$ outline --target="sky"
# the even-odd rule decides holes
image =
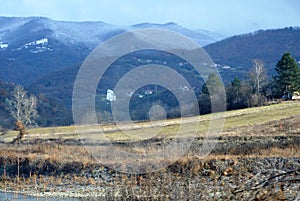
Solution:
[[[145,22],[156,23],[161,23],[174,22],[189,29],[214,31],[224,35],[232,35],[251,32],[261,29],[279,28],[291,26],[300,26],[300,0],[0,0],[0,16],[12,16],[16,17],[35,16],[39,16],[48,17],[55,20],[80,21],[101,21],[112,24],[127,26]]]

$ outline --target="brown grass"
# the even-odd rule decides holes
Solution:
[[[300,103],[286,103],[286,104],[236,111],[226,112],[225,127],[213,152],[204,158],[199,154],[198,149],[203,141],[203,132],[209,123],[210,116],[187,118],[185,122],[187,126],[186,135],[175,138],[179,140],[189,136],[195,128],[191,122],[193,118],[202,118],[198,135],[187,153],[178,160],[162,170],[147,174],[132,175],[120,173],[102,165],[90,155],[89,148],[98,153],[107,151],[105,144],[88,144],[101,142],[101,138],[88,136],[84,139],[87,144],[83,147],[78,137],[74,133],[74,127],[46,128],[33,129],[22,144],[0,144],[0,187],[3,191],[26,192],[30,194],[49,196],[57,195],[68,196],[70,192],[75,192],[82,197],[93,194],[96,200],[102,199],[111,200],[266,200],[270,198],[274,200],[286,199],[292,200],[300,197],[300,177],[295,168],[299,167],[300,149],[300,116],[294,112],[300,109]],[[112,125],[106,127],[107,133],[116,148],[136,154],[142,154],[156,151],[162,144],[174,139],[174,134],[178,128],[177,120],[170,120],[167,126],[163,127],[163,135],[158,135],[150,139],[135,139],[123,137],[121,132]],[[120,158],[117,164],[125,167],[135,163],[134,159],[127,160]],[[144,122],[131,132],[138,132],[142,127],[146,131],[153,129]],[[149,166],[161,160],[152,160],[146,159],[142,162]],[[94,132],[97,126],[91,126],[85,132]],[[97,171],[104,175],[102,178],[95,177]],[[6,137],[12,139],[13,133],[9,132]],[[171,159],[160,158],[167,164]],[[81,128],[84,132],[86,126]],[[287,173],[280,177],[283,172]],[[294,168],[295,172],[290,172]],[[108,179],[103,178],[113,176]]]

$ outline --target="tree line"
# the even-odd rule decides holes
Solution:
[[[242,80],[237,77],[228,85],[225,88],[226,96],[227,110],[232,110],[258,106],[266,105],[268,100],[282,99],[287,100],[291,100],[294,95],[300,92],[300,69],[296,61],[289,52],[286,52],[278,62],[275,69],[277,74],[271,78],[269,78],[265,69],[262,61],[258,59],[253,59],[253,65],[248,74],[248,80]],[[33,95],[28,95],[22,86],[18,85],[15,85],[10,100],[7,100],[7,105],[11,115],[15,120],[15,127],[19,132],[19,134],[15,141],[20,141],[26,133],[26,127],[32,125],[37,125],[39,116],[38,113],[38,102],[42,100],[42,97],[36,97]],[[216,74],[210,74],[202,87],[201,92],[198,98],[198,103],[201,114],[211,113],[211,103],[213,99],[220,99],[221,93],[221,88],[224,87],[220,77]],[[163,95],[168,101],[167,118],[173,118],[180,117],[180,109],[175,97],[172,97],[172,94],[168,93],[164,93],[150,98],[154,100],[143,101],[143,104],[135,104],[131,115],[134,120],[147,120],[147,117],[144,117],[148,110],[151,106],[148,102],[157,102]],[[174,104],[170,106],[170,102],[174,102]],[[189,110],[193,109],[189,106]],[[145,106],[146,102],[148,107]]]
[[[276,72],[276,75],[270,78],[267,74],[262,61],[258,59],[253,59],[253,65],[248,74],[248,80],[240,80],[237,76],[226,88],[227,110],[241,109],[251,107],[266,105],[268,101],[277,100],[291,100],[294,95],[299,95],[300,89],[300,69],[296,61],[288,51],[282,57],[277,63],[275,68]],[[202,88],[199,98],[200,114],[206,114],[211,112],[211,98],[213,98],[212,94],[216,95],[218,91],[217,89],[223,86],[221,79],[217,74],[211,74]]]

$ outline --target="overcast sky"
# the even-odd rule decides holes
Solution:
[[[43,16],[58,20],[85,21],[103,21],[107,23],[119,25],[131,25],[146,22],[158,23],[175,22],[185,27],[192,29],[201,29],[215,31],[227,35],[239,34],[254,31],[259,29],[278,28],[289,26],[300,26],[300,0],[0,0],[0,16]]]

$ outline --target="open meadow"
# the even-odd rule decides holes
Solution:
[[[22,195],[38,198],[56,199],[69,198],[73,200],[295,200],[300,199],[300,102],[284,102],[279,104],[226,112],[221,114],[213,114],[154,122],[143,122],[132,125],[123,124],[119,127],[115,125],[89,125],[62,127],[36,128],[30,129],[20,144],[11,144],[12,140],[17,136],[17,132],[11,130],[0,135],[0,189],[3,194],[13,195],[16,200]],[[183,140],[192,138],[192,144],[186,153],[178,160],[164,168],[154,172],[137,174],[127,174],[103,165],[91,155],[91,150],[103,154],[111,144],[114,148],[135,154],[143,154],[160,149],[165,144]],[[211,134],[209,138],[206,137],[212,119],[216,119],[224,114],[224,123],[222,132],[217,135]],[[121,157],[117,164],[110,164],[114,167],[121,167],[125,170],[129,170],[136,161]],[[213,141],[216,145],[207,157],[201,155],[201,147],[205,141]],[[162,163],[168,163],[165,158],[149,160],[146,156],[142,162],[146,169],[158,161]],[[176,135],[182,126],[185,130],[180,136]],[[155,136],[147,137],[153,130],[158,130]],[[131,135],[125,135],[123,131],[128,131]],[[194,137],[192,131],[197,131]],[[98,135],[101,128],[102,134]]]

